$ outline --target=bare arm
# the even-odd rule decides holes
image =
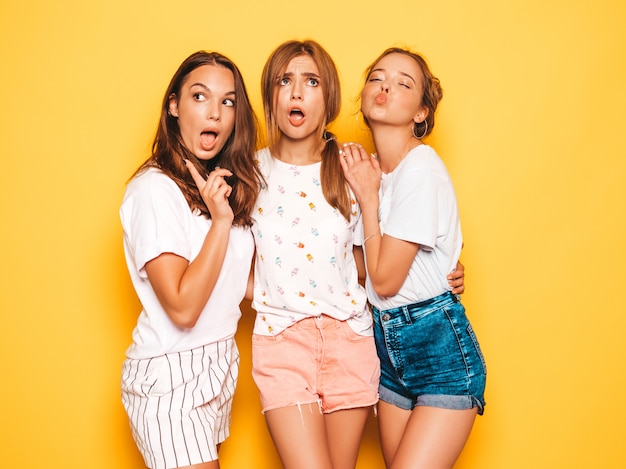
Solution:
[[[342,161],[342,167],[360,205],[363,217],[364,239],[363,246],[367,268],[367,275],[372,286],[379,296],[392,296],[397,293],[406,279],[412,262],[419,248],[417,244],[406,242],[380,233],[380,228],[378,219],[379,201],[378,193],[381,174],[380,168],[377,161],[365,152],[362,147],[350,146],[344,146],[345,157]]]
[[[367,275],[375,291],[382,296],[391,296],[398,292],[407,277],[411,263],[418,250],[418,245],[386,236],[382,236],[379,229],[378,214],[379,203],[378,192],[382,173],[378,162],[373,158],[359,145],[349,144],[343,146],[341,165],[347,180],[356,196],[361,208],[363,219],[364,237],[363,248],[366,253]]]
[[[364,255],[362,246],[353,246],[353,254],[357,268],[359,285],[360,283],[363,287],[365,285],[365,281],[366,275]]]
[[[364,239],[363,247],[366,251],[367,273],[371,283],[376,293],[382,296],[392,296],[397,294],[407,278],[411,265],[419,249],[418,244],[380,234],[378,218],[379,201],[378,195],[381,173],[380,167],[377,160],[368,155],[362,147],[357,145],[344,145],[341,162],[344,173],[360,205],[363,217]],[[464,266],[458,262],[457,269],[447,277],[449,283],[453,288],[453,293],[464,293]]]
[[[228,203],[228,196],[232,190],[223,177],[231,175],[230,171],[223,169],[217,169],[211,173],[205,182],[189,162],[187,164],[212,216],[212,223],[197,257],[190,264],[186,259],[171,253],[163,253],[146,264],[146,273],[161,304],[174,323],[180,327],[189,328],[194,326],[213,291],[221,270],[227,248],[234,215]]]

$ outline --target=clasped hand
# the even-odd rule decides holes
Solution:
[[[360,204],[370,202],[370,198],[378,202],[378,192],[382,171],[379,163],[373,155],[368,154],[362,146],[354,143],[344,143],[340,151],[340,162],[346,179]]]

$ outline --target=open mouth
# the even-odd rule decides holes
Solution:
[[[297,108],[294,108],[289,111],[289,120],[292,125],[297,126],[302,124],[304,120],[305,116],[302,110]]]
[[[201,144],[204,150],[210,150],[215,144],[217,137],[217,132],[213,131],[203,131],[201,134]]]

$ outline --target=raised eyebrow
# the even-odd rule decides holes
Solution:
[[[315,78],[319,80],[320,76],[317,74],[313,72],[305,72],[300,75],[303,76],[307,78]],[[287,78],[291,78],[295,75],[294,74],[293,72],[286,72],[280,76],[280,79]]]
[[[190,88],[197,87],[195,86],[200,87],[207,91],[211,91],[209,90],[211,89],[202,83],[198,82],[190,85]]]
[[[199,82],[195,83],[194,83],[189,87],[192,88],[198,86],[205,90],[209,92],[211,92],[211,89],[204,84]],[[233,98],[236,94],[237,93],[233,90],[225,93],[225,96],[233,96]]]

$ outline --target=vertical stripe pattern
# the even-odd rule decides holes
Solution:
[[[225,440],[229,435],[232,405],[238,375],[239,355],[235,341],[231,338],[188,351],[173,353],[147,359],[126,359],[123,364],[121,383],[122,391],[122,402],[129,418],[133,437],[148,467],[155,469],[170,469],[210,461],[217,459],[217,445]]]

